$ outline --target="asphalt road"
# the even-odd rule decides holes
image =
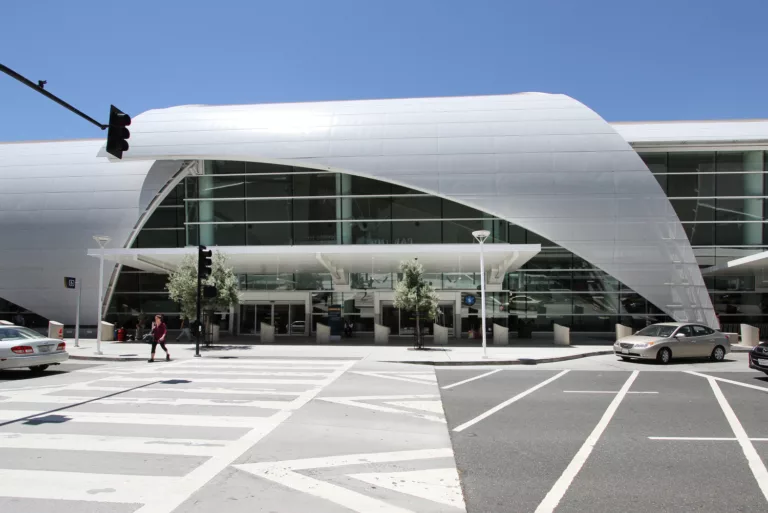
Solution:
[[[664,367],[618,362],[617,370],[610,361],[577,361],[590,370],[559,370],[564,364],[531,368],[506,368],[480,378],[440,390],[468,511],[480,513],[503,512],[595,512],[766,511],[768,507],[768,473],[764,472],[768,456],[768,378],[752,371],[724,371],[728,366],[688,363]],[[436,370],[441,388],[494,371],[487,368]],[[756,389],[706,378],[711,375],[760,388]],[[512,403],[512,398],[540,386]],[[756,455],[751,467],[746,454]],[[496,411],[492,409],[506,402],[510,403]],[[731,422],[725,413],[732,408]],[[674,437],[670,439],[653,439],[648,437]],[[723,394],[719,401],[715,387]]]

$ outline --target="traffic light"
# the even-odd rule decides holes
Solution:
[[[130,132],[126,127],[131,124],[131,117],[121,111],[113,105],[111,105],[107,138],[106,151],[118,159],[122,159],[122,154],[130,148],[127,140],[130,136]]]
[[[201,279],[207,278],[211,274],[212,270],[212,251],[207,249],[206,246],[199,246],[198,251],[198,274]]]

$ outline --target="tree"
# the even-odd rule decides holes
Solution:
[[[434,321],[437,316],[439,299],[431,284],[425,281],[423,276],[424,272],[423,266],[415,259],[401,262],[399,267],[402,277],[395,287],[394,302],[394,307],[416,314],[416,344],[417,348],[423,348],[422,333],[420,321],[422,316]]]
[[[228,309],[232,305],[239,302],[239,289],[237,279],[231,268],[227,266],[227,257],[220,253],[214,253],[212,259],[212,271],[210,276],[202,281],[201,285],[211,285],[217,287],[217,295],[213,298],[201,298],[201,311],[206,312]],[[198,262],[196,256],[186,255],[176,270],[170,274],[166,286],[171,300],[179,304],[181,312],[187,319],[196,319]]]

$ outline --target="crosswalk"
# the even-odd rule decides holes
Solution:
[[[77,371],[87,379],[55,387],[0,391],[0,508],[6,513],[31,510],[42,501],[57,501],[67,508],[67,501],[86,501],[94,507],[119,503],[135,505],[137,513],[171,513],[194,493],[348,370],[355,360],[272,358],[268,359],[184,360],[167,363],[103,366]]]

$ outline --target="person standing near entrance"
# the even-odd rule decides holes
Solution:
[[[187,341],[191,341],[191,333],[188,318],[184,317],[181,324],[181,332],[175,340],[178,341],[183,337],[185,337]]]
[[[161,348],[166,352],[166,361],[170,361],[170,355],[165,345],[165,341],[167,333],[167,328],[162,319],[162,316],[158,314],[155,318],[152,329],[153,340],[151,350],[151,356],[148,362],[150,363],[154,362],[155,354],[157,345],[160,344]]]

